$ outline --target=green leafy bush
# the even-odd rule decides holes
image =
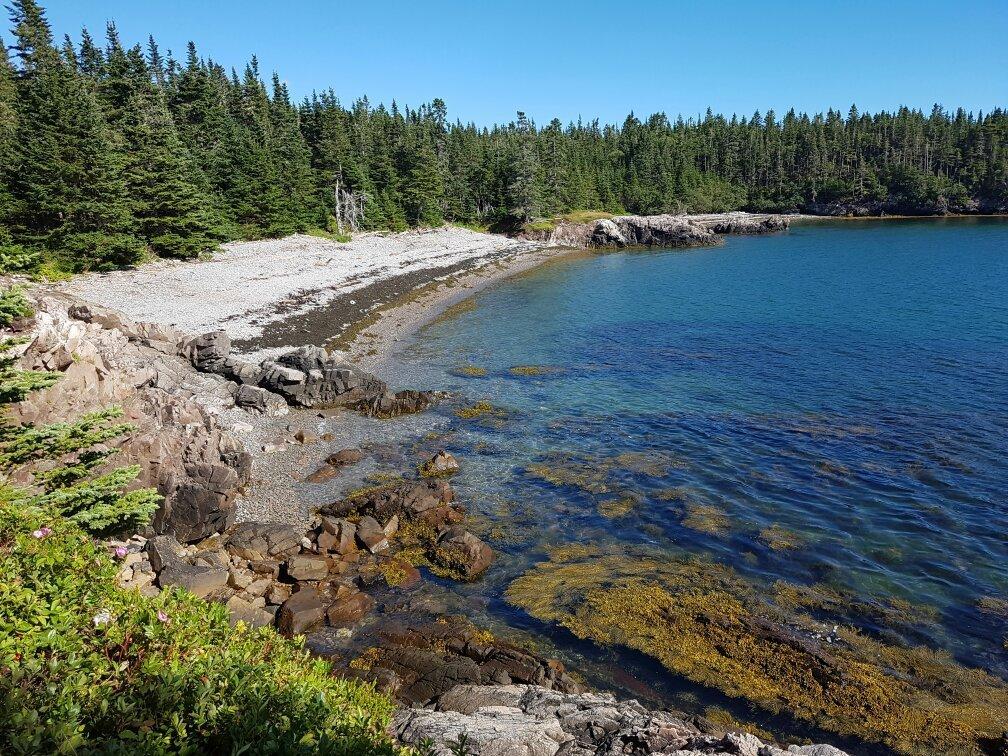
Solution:
[[[311,660],[300,644],[280,637],[271,629],[229,625],[226,608],[205,602],[182,590],[164,592],[151,600],[115,584],[116,564],[74,522],[33,509],[27,510],[4,495],[0,498],[0,753],[242,753],[394,754],[398,751],[385,734],[392,704],[365,684],[334,678],[324,660]]]

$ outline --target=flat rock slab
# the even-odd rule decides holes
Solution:
[[[286,563],[286,569],[289,577],[298,581],[322,581],[328,576],[329,568],[328,560],[323,556],[319,556],[307,554],[302,554],[289,557]]]
[[[374,608],[376,601],[363,592],[357,592],[338,600],[330,606],[327,612],[328,624],[333,627],[347,627],[356,624]]]

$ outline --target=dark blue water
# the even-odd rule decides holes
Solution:
[[[1008,222],[994,219],[814,223],[770,237],[736,237],[713,249],[603,254],[552,264],[479,295],[477,309],[428,328],[404,358],[428,385],[448,388],[470,403],[487,398],[507,416],[454,423],[446,445],[462,454],[464,469],[457,482],[473,513],[501,526],[494,545],[503,557],[484,583],[470,588],[506,615],[502,589],[552,544],[598,542],[673,548],[709,556],[767,587],[778,581],[829,586],[879,606],[901,599],[926,608],[925,619],[900,629],[904,640],[949,649],[959,660],[1006,674],[1005,619],[976,608],[982,597],[1008,598]],[[570,459],[596,475],[589,487],[551,484],[527,472],[529,464]],[[720,513],[715,533],[688,521],[688,505]],[[637,501],[625,516],[605,517],[598,506],[617,496]],[[880,631],[872,614],[852,610],[835,618]],[[508,372],[515,365],[542,365],[546,372],[529,378]],[[487,368],[487,377],[466,377],[457,368],[469,364]],[[773,526],[791,542],[787,549],[766,534]]]

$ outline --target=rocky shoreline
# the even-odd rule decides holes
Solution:
[[[225,606],[234,621],[275,626],[281,633],[350,637],[371,614],[403,618],[374,624],[353,647],[327,653],[341,674],[369,679],[403,704],[393,724],[401,743],[435,742],[432,753],[445,754],[464,736],[471,754],[783,754],[778,747],[696,717],[646,709],[638,703],[591,692],[558,661],[410,601],[410,592],[428,576],[474,582],[493,564],[493,550],[466,526],[466,514],[447,479],[459,462],[439,452],[418,470],[346,493],[348,473],[369,455],[357,447],[337,448],[338,426],[353,417],[389,417],[421,412],[442,397],[430,391],[392,390],[378,377],[344,361],[342,355],[306,345],[258,359],[234,354],[226,331],[192,334],[173,326],[133,320],[129,315],[48,287],[30,292],[37,315],[19,325],[24,366],[62,372],[62,381],[15,407],[17,420],[46,423],[117,404],[137,430],[123,441],[115,462],[140,465],[138,485],[155,487],[166,498],[149,531],[108,542],[109,550],[121,555],[120,584],[148,595],[178,585]],[[296,476],[325,495],[335,481],[344,491],[294,514],[291,501],[273,501],[250,519],[237,515],[257,476],[277,477],[275,462],[256,468],[287,449],[318,460]],[[725,226],[725,218],[710,218],[683,231],[679,221],[627,222],[617,230],[636,239],[680,232],[708,240],[717,233],[741,233],[745,225]],[[835,756],[843,753],[828,746],[802,746],[788,752]]]

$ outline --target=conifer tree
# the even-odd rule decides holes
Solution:
[[[143,245],[132,236],[132,219],[129,212],[125,183],[120,175],[122,156],[116,149],[95,95],[78,71],[72,69],[53,47],[49,26],[40,7],[32,0],[20,0],[11,8],[19,63],[16,151],[17,172],[12,183],[18,202],[14,225],[19,240],[31,246],[43,248],[73,270],[127,266],[136,262],[142,257]]]
[[[443,224],[440,206],[443,190],[437,159],[429,133],[424,132],[416,137],[416,140],[406,152],[406,177],[402,188],[403,206],[407,219],[412,225],[434,227]]]

